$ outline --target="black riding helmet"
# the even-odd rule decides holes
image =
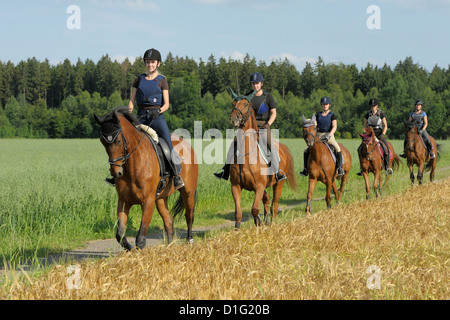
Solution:
[[[153,48],[151,49],[147,49],[149,50],[145,51],[143,58],[144,62],[146,60],[157,60],[161,62],[161,55],[159,51]]]

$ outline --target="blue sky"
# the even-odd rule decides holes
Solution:
[[[435,64],[448,69],[450,62],[450,0],[258,0],[82,0],[17,0],[19,1],[0,1],[0,61],[17,63],[33,56],[42,61],[46,58],[54,65],[67,58],[72,61],[91,59],[96,62],[105,54],[121,62],[126,57],[133,59],[142,55],[146,49],[153,47],[161,51],[163,58],[170,52],[176,56],[207,60],[212,53],[217,60],[221,57],[240,59],[247,54],[259,61],[264,60],[269,64],[272,60],[288,58],[301,71],[307,61],[314,63],[320,55],[327,62],[355,63],[359,69],[369,63],[382,66],[385,62],[392,67],[408,56],[431,72]],[[372,15],[366,11],[371,4],[380,7],[380,29],[369,29],[365,23]],[[68,29],[67,21],[71,15],[66,12],[69,5],[77,5],[80,10],[80,29]]]

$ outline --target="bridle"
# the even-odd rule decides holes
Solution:
[[[377,143],[372,143],[373,147],[371,151],[370,152],[368,147],[371,141],[372,142],[374,140],[372,136],[370,140],[364,140],[362,141],[366,146],[366,150],[365,148],[366,154],[366,158],[369,162],[370,161],[372,160],[372,156],[371,156],[373,152],[377,149],[377,144],[378,146],[379,142]],[[368,141],[370,142],[365,142]]]
[[[118,137],[120,133],[122,135],[123,143],[123,152],[121,157],[114,159],[109,159],[108,162],[111,166],[116,166],[122,168],[125,163],[138,148],[141,143],[143,139],[143,135],[141,135],[141,137],[136,147],[133,151],[129,152],[128,151],[129,146],[125,137],[123,133],[122,127],[119,127],[121,128],[112,133],[107,135],[106,137],[102,131],[101,133],[101,137],[105,140],[106,144],[107,142],[110,146]],[[115,163],[120,161],[123,163],[119,164]]]
[[[414,127],[410,127],[412,128],[408,130],[409,133],[412,129],[413,131],[413,139],[406,139],[406,134],[405,137],[405,141],[407,145],[408,149],[406,150],[410,151],[414,151],[414,148],[411,149],[409,145],[409,142],[412,142],[412,145],[415,146],[416,135],[416,131],[418,136],[418,133],[415,129],[414,131],[415,126],[412,126]]]
[[[234,107],[232,108],[232,112],[236,110],[239,114],[238,118],[239,120],[239,127],[241,128],[244,126],[248,119],[250,114],[251,109],[250,102],[246,103],[247,109],[245,113],[245,115],[242,110],[236,107]],[[240,100],[236,101],[239,103]]]

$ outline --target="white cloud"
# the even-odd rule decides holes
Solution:
[[[103,7],[113,7],[120,8],[132,11],[138,11],[159,12],[160,8],[156,3],[152,1],[138,0],[91,0],[91,2],[98,6]]]
[[[129,56],[118,54],[112,58],[112,61],[116,61],[120,63],[124,62],[127,57],[129,61],[131,62],[129,63],[134,63],[134,61],[138,58],[135,56]]]

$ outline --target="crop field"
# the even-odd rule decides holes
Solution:
[[[113,238],[115,233],[117,196],[114,188],[108,186],[103,181],[109,170],[106,153],[98,140],[0,140],[0,160],[2,164],[2,183],[0,187],[0,264],[11,267],[35,261],[40,257],[77,247],[93,239]],[[409,175],[405,160],[400,168],[391,178],[388,188],[384,189],[382,199],[366,201],[363,178],[356,176],[359,166],[356,150],[361,140],[340,140],[352,153],[352,169],[344,197],[339,205],[332,199],[332,211],[325,211],[325,200],[320,200],[325,194],[325,188],[320,182],[314,191],[313,214],[327,219],[327,212],[333,212],[330,217],[336,215],[336,210],[360,210],[365,203],[379,206],[381,211],[402,193],[415,191],[410,186]],[[194,226],[214,226],[234,219],[234,204],[230,190],[230,182],[216,180],[212,175],[223,164],[201,164],[199,175],[199,193]],[[288,228],[284,226],[298,219],[303,222],[308,179],[297,175],[297,193],[285,185],[280,203],[281,210],[272,228]],[[443,180],[450,176],[450,142],[438,141],[442,146],[436,174],[436,180]],[[288,146],[294,158],[296,173],[302,169],[304,144],[303,139],[281,140]],[[237,237],[245,246],[246,238],[257,237],[260,233],[253,228],[253,221],[246,224],[241,235],[210,235],[211,239],[219,236],[219,241],[230,241],[228,237]],[[127,234],[134,235],[139,227],[141,214],[137,206],[131,211]],[[270,283],[258,282],[253,294],[246,297],[277,298],[261,288]],[[250,216],[249,209],[253,200],[253,193],[244,191],[242,197],[245,216]],[[162,231],[162,220],[155,212],[150,228],[154,231]],[[439,217],[432,216],[446,225],[448,243],[448,210],[444,206]],[[446,190],[448,207],[448,181],[440,186],[437,182],[419,189],[433,188],[437,194],[440,188]],[[393,140],[392,143],[397,153],[401,153],[403,142]],[[175,228],[185,229],[185,223],[183,219],[176,219]],[[246,298],[231,295],[200,297],[201,298]],[[338,266],[342,257],[330,257],[329,263]],[[334,297],[319,293],[315,298],[329,298]],[[429,182],[429,174],[424,174],[425,183]],[[193,294],[183,298],[199,298]],[[288,296],[294,298],[303,298],[307,296]],[[361,207],[352,209],[355,203]],[[260,234],[268,232],[264,227]],[[444,205],[442,198],[437,204]],[[190,250],[185,247],[175,250]],[[209,142],[203,142],[204,149]],[[204,239],[196,241],[201,245]],[[394,219],[399,225],[404,223]],[[430,199],[430,205],[436,201]],[[366,250],[362,247],[356,250]],[[428,297],[435,298],[436,294]]]

